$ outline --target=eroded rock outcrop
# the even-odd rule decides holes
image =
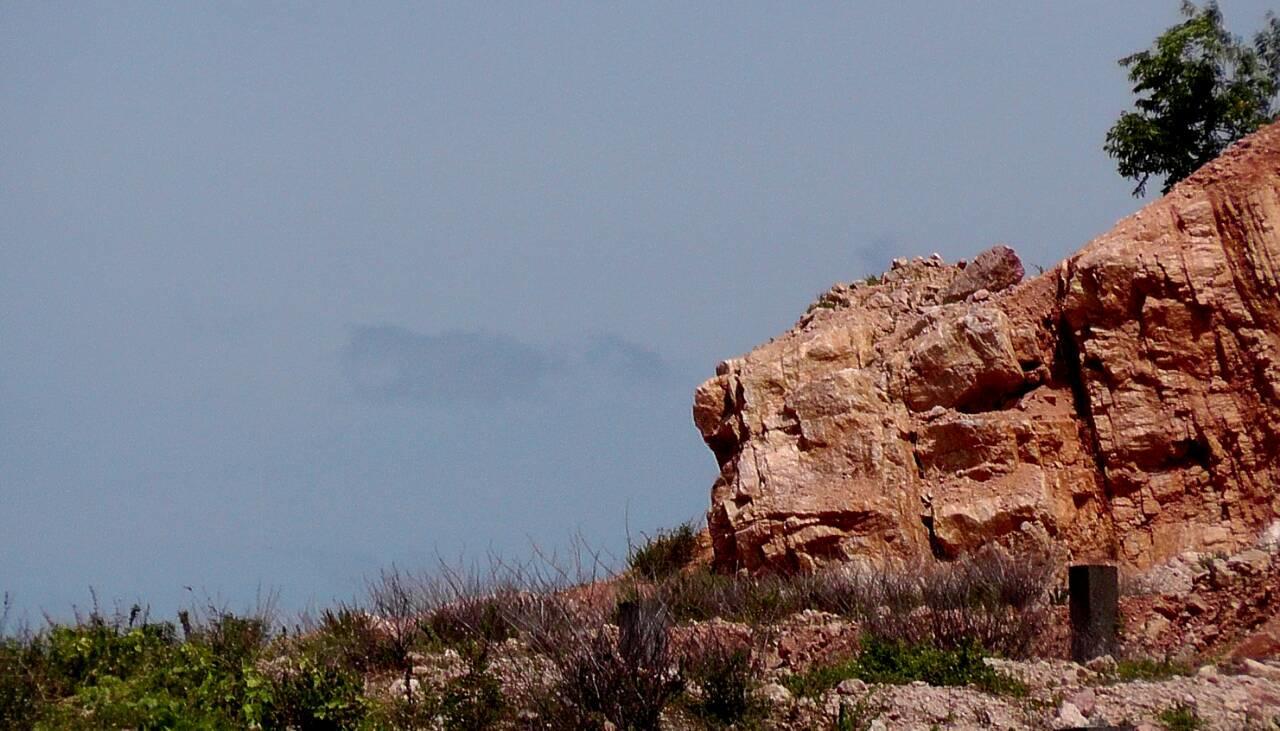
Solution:
[[[803,569],[833,561],[927,554],[948,558],[990,542],[1054,544],[1075,558],[1111,559],[1144,568],[1188,550],[1233,550],[1253,542],[1280,510],[1280,126],[1273,125],[1238,143],[1218,159],[1051,271],[1024,282],[1021,263],[1008,247],[995,247],[968,264],[947,265],[938,257],[897,261],[880,281],[834,286],[790,331],[742,357],[723,362],[695,394],[694,420],[721,467],[708,520],[718,567]]]

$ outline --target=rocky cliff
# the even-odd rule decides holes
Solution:
[[[882,278],[833,286],[789,331],[742,357],[723,362],[695,394],[693,419],[720,465],[708,519],[717,567],[803,569],[834,561],[927,555],[950,558],[989,542],[1058,545],[1074,559],[1108,559],[1143,568],[1186,550],[1231,551],[1253,541],[1280,509],[1280,124],[1254,134],[1050,271],[1025,281],[1015,253],[998,246],[967,264],[946,265],[940,258],[898,260]]]

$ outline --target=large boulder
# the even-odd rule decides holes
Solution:
[[[708,520],[718,567],[808,569],[829,562],[929,555],[947,559],[991,542],[1018,545],[1052,544],[1076,559],[1113,560],[1140,568],[1189,550],[1230,551],[1252,543],[1280,509],[1280,128],[1273,125],[1250,137],[1051,271],[1026,281],[1014,251],[997,246],[962,268],[938,259],[898,260],[880,281],[833,286],[791,330],[739,358],[723,362],[694,395],[694,420],[720,465]]]

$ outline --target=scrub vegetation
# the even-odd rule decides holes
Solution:
[[[444,567],[425,575],[389,569],[370,582],[362,600],[284,622],[269,600],[244,613],[211,606],[181,611],[172,620],[152,617],[143,606],[106,610],[97,605],[69,621],[6,629],[0,642],[0,728],[71,729],[219,729],[584,728],[655,729],[677,716],[684,728],[761,728],[768,711],[757,692],[764,679],[764,643],[775,624],[808,609],[855,620],[862,629],[861,649],[840,663],[809,668],[786,681],[797,695],[814,695],[848,677],[874,682],[967,685],[998,693],[1016,692],[1016,684],[982,663],[988,655],[1023,656],[1046,626],[1053,566],[1048,560],[1013,562],[997,552],[945,565],[790,576],[725,576],[689,565],[696,532],[691,525],[658,534],[631,553],[630,570],[614,576],[601,571],[598,556],[578,557],[574,569],[496,563],[482,575]]]

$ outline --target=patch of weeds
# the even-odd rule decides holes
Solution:
[[[911,645],[898,641],[888,641],[870,636],[865,641],[857,660],[862,680],[869,682],[903,684],[919,680],[935,686],[973,686],[990,693],[1021,697],[1028,693],[1027,686],[1016,679],[999,672],[983,661],[987,654],[979,644],[972,642],[963,643],[954,649],[941,649],[924,643]]]
[[[1104,677],[1107,684],[1137,681],[1162,681],[1175,677],[1192,675],[1195,671],[1189,664],[1169,659],[1158,660],[1147,658],[1125,658],[1117,661],[1115,667]]]
[[[0,728],[29,728],[35,723],[41,698],[41,687],[43,655],[39,648],[20,639],[0,638]]]
[[[653,596],[661,602],[676,621],[702,621],[717,618],[757,625],[770,624],[808,606],[808,598],[801,590],[803,579],[773,575],[745,576],[716,574],[706,568],[673,575],[658,583]]]
[[[350,607],[340,607],[334,610],[326,609],[321,613],[317,630],[307,641],[316,654],[334,658],[338,664],[362,674],[392,670],[402,670],[406,663],[407,650],[388,633],[379,627],[371,615],[361,610]]]
[[[443,647],[448,647],[464,651],[472,644],[479,643],[486,645],[500,643],[516,635],[516,628],[510,618],[519,610],[520,597],[513,591],[500,591],[490,595],[463,595],[435,609],[424,621],[424,631],[433,643]]]
[[[445,728],[451,731],[483,731],[494,727],[504,716],[505,704],[500,681],[489,671],[487,659],[487,650],[475,648],[467,654],[467,673],[450,680],[443,690],[440,706],[440,714],[443,719]]]
[[[880,276],[875,274],[871,274],[866,276],[863,280],[864,284],[869,285],[876,285],[881,284],[882,280]]]
[[[693,522],[686,522],[672,529],[658,531],[653,537],[645,536],[645,544],[630,549],[628,557],[628,566],[636,574],[646,579],[655,580],[674,575],[687,566],[693,559],[697,545],[697,532]]]
[[[857,658],[838,663],[813,667],[803,673],[795,673],[785,678],[782,684],[796,697],[818,697],[844,680],[861,677]]]
[[[1169,731],[1195,731],[1206,728],[1207,724],[1198,714],[1194,707],[1184,704],[1178,704],[1162,711],[1157,717],[1161,724]]]
[[[868,692],[852,703],[842,701],[836,716],[832,723],[832,731],[867,731],[875,720],[885,712],[887,705],[873,692]]]
[[[942,649],[926,643],[910,644],[900,641],[872,637],[864,638],[862,650],[855,658],[837,664],[817,667],[788,678],[786,684],[793,694],[815,698],[846,679],[854,678],[870,683],[903,684],[919,681],[935,686],[972,686],[992,694],[1023,697],[1029,693],[1027,686],[1020,681],[998,671],[984,662],[987,653],[976,643],[966,643],[954,649]]]
[[[428,695],[419,690],[414,696],[414,700],[410,702],[403,696],[398,695],[388,698],[369,699],[367,713],[359,727],[363,731],[400,731],[406,729],[429,729],[439,727],[440,704],[439,698]]]
[[[186,613],[181,618],[187,640],[179,640],[173,623],[147,621],[136,606],[127,617],[106,618],[96,612],[72,625],[54,625],[41,634],[24,638],[18,647],[9,643],[8,650],[20,650],[18,668],[23,689],[34,704],[17,719],[12,711],[4,711],[3,727],[47,729],[151,728],[227,728],[248,725],[261,709],[262,688],[250,668],[268,640],[264,617],[242,617],[218,611],[196,629]]]
[[[363,692],[363,678],[348,668],[303,652],[295,656],[285,656],[266,666],[262,672],[253,671],[248,678],[249,687],[254,693],[254,707],[249,720],[264,728],[332,729],[354,728],[368,711]]]
[[[750,647],[732,645],[726,642],[712,642],[686,661],[686,671],[689,681],[699,689],[701,697],[689,704],[690,710],[710,726],[716,727],[751,728],[763,720],[767,709],[752,693],[756,684],[757,668],[752,665]]]

